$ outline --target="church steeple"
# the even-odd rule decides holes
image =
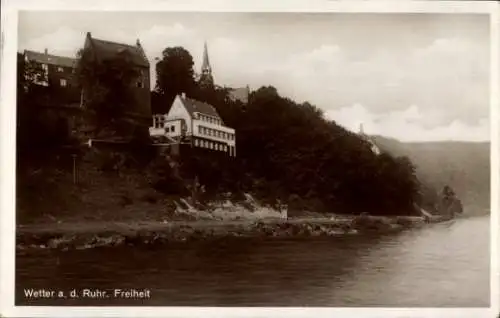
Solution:
[[[204,46],[203,58],[202,69],[202,73],[204,72],[211,73],[211,68],[208,55],[207,43],[205,41]]]
[[[210,64],[208,54],[207,44],[205,41],[204,46],[204,48],[202,65],[201,70],[200,83],[205,86],[213,86],[214,84],[212,73],[211,65]]]

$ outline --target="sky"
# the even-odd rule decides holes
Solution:
[[[195,62],[195,71],[199,72],[204,40],[207,44],[214,78],[217,85],[236,87],[249,85],[252,90],[265,85],[275,86],[280,94],[299,102],[308,101],[323,110],[326,117],[351,130],[358,131],[361,122],[366,133],[386,136],[405,141],[427,141],[450,140],[481,141],[490,140],[489,117],[490,36],[488,16],[479,14],[383,13],[276,13],[136,12],[54,12],[26,11],[19,14],[18,49],[45,50],[57,55],[72,56],[83,46],[86,31],[96,38],[132,44],[139,38],[151,63],[152,85],[155,80],[154,61],[166,47],[182,46],[190,52]]]

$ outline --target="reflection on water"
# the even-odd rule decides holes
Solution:
[[[479,217],[459,220],[445,224],[436,224],[425,228],[387,236],[357,236],[301,240],[293,239],[275,239],[259,240],[239,239],[167,245],[153,248],[138,248],[126,247],[60,252],[48,252],[17,258],[16,300],[17,304],[102,305],[242,306],[381,306],[472,307],[489,306],[489,217]],[[23,288],[49,288],[66,290],[88,288],[112,289],[117,288],[151,289],[151,298],[146,300],[115,299],[97,300],[88,299],[68,300],[25,300]]]

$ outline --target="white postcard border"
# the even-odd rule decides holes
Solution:
[[[2,2],[2,15],[1,86],[0,131],[2,135],[0,139],[1,151],[0,190],[0,254],[0,314],[7,317],[164,317],[168,316],[177,317],[273,317],[277,316],[290,317],[330,316],[349,317],[496,317],[500,311],[499,304],[499,231],[500,226],[499,209],[499,156],[500,150],[499,108],[499,55],[499,4],[494,2],[450,1],[340,1],[317,0],[311,1],[302,0],[274,1],[259,0],[249,1],[225,1],[191,0],[187,1],[159,0],[91,0],[87,1],[37,0],[11,0]],[[16,67],[18,10],[44,10],[155,11],[267,12],[351,12],[395,13],[402,12],[443,13],[490,13],[491,25],[491,102],[490,108],[491,136],[491,297],[491,307],[486,309],[476,308],[454,308],[450,309],[436,308],[215,308],[193,307],[14,307],[15,227],[15,121],[16,85],[15,81]]]

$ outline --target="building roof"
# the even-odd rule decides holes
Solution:
[[[233,100],[238,100],[244,103],[248,103],[249,93],[249,87],[242,87],[240,88],[236,88],[229,90],[229,98]]]
[[[45,64],[50,64],[59,66],[75,68],[77,60],[73,58],[60,56],[49,54],[38,52],[28,50],[24,50],[24,54],[29,60],[34,61]]]
[[[92,36],[88,32],[87,37],[91,43],[92,47],[99,59],[106,59],[115,57],[118,53],[128,52],[130,55],[134,64],[138,66],[149,67],[149,62],[138,40],[135,46],[131,45],[103,40],[90,37]]]
[[[181,96],[179,96],[185,107],[190,114],[191,116],[195,113],[200,113],[209,116],[215,117],[219,119],[221,119],[216,109],[211,105],[207,103],[195,100],[187,97]]]

